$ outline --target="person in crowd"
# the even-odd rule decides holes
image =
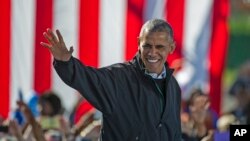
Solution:
[[[213,140],[216,141],[230,141],[230,125],[237,124],[239,124],[234,115],[229,113],[224,113],[226,114],[222,114],[219,118],[217,122],[217,128],[218,129],[214,130],[213,136]]]
[[[73,56],[72,57],[73,47],[67,48],[60,32],[56,29],[56,34],[50,29],[43,33],[49,43],[41,42],[41,45],[45,47],[50,51],[54,58],[54,67],[61,79],[67,84],[77,90],[96,108],[102,112],[103,116],[103,122],[100,137],[102,141],[121,141],[125,140],[158,141],[164,140],[173,141],[181,141],[181,135],[180,113],[181,105],[181,90],[176,80],[173,75],[173,69],[169,68],[168,64],[166,60],[169,54],[173,53],[175,46],[173,34],[173,30],[169,23],[161,19],[154,19],[147,21],[142,27],[138,39],[138,50],[133,59],[124,63],[119,63],[109,66],[101,68],[95,68],[85,65]]]
[[[39,98],[38,103],[38,108],[40,112],[40,117],[39,115],[38,120],[44,130],[51,129],[55,129],[60,130],[61,128],[61,121],[63,121],[63,109],[62,104],[60,99],[54,92],[50,91],[42,94],[41,95]]]
[[[26,120],[28,126],[24,129],[22,136],[25,139],[23,140],[29,141],[35,139],[37,141],[46,141],[45,137],[44,136],[43,130],[41,126],[37,121],[33,115],[29,107],[22,101],[17,101],[17,104],[24,116]]]
[[[210,136],[211,139],[212,137],[213,136],[209,134],[214,130],[216,125],[215,125],[218,117],[212,110],[210,107],[210,101],[209,96],[204,93],[201,89],[193,89],[189,101],[187,102],[187,106],[188,110],[184,111],[183,112],[181,118],[182,124],[182,132],[183,140],[186,141],[199,141],[206,137],[206,136]]]
[[[235,97],[236,101],[236,105],[235,109],[231,112],[237,119],[240,123],[241,124],[249,124],[248,119],[250,115],[250,109],[249,111],[250,101],[250,60],[247,61],[241,65],[239,70],[238,75],[236,79],[231,87],[229,91],[230,94]]]
[[[40,112],[40,116],[38,116],[37,120],[41,126],[44,132],[47,133],[47,131],[49,135],[53,135],[54,134],[58,136],[60,135],[61,136],[67,135],[70,131],[70,126],[68,120],[64,117],[63,112],[63,107],[60,99],[56,93],[52,91],[49,91],[42,93],[38,100],[38,108]]]
[[[21,132],[21,128],[19,127],[17,122],[14,120],[9,120],[9,119],[5,121],[9,123],[7,123],[3,125],[0,125],[0,141],[25,141],[23,137]]]

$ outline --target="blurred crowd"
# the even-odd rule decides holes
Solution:
[[[209,95],[204,93],[201,89],[193,89],[190,97],[188,101],[183,101],[183,107],[181,115],[182,127],[182,135],[183,141],[229,141],[229,131],[230,125],[243,125],[250,124],[250,61],[246,61],[246,62],[242,64],[238,71],[238,74],[231,87],[227,93],[229,97],[233,97],[236,102],[235,107],[229,111],[219,114],[214,111],[210,106],[211,102],[209,98]]]
[[[39,96],[33,98],[33,104],[26,103],[21,100],[17,102],[18,107],[15,112],[12,119],[5,119],[1,118],[0,123],[1,127],[0,136],[0,141],[98,141],[99,133],[101,125],[101,114],[90,105],[84,98],[80,98],[75,107],[69,116],[65,116],[64,112],[64,108],[61,101],[59,97],[54,91],[48,91],[43,93]]]
[[[3,119],[0,115],[0,141],[75,141],[97,141],[99,136],[101,126],[102,114],[87,102],[84,98],[80,98],[69,116],[65,116],[65,111],[60,99],[54,91],[48,91],[33,98],[33,104],[26,103],[20,99],[17,103],[17,108],[12,119]],[[192,91],[188,100],[182,102],[181,118],[182,134],[182,141],[229,141],[229,127],[233,124],[250,124],[250,61],[246,61],[239,69],[237,77],[227,94],[235,99],[237,104],[232,110],[225,113],[217,113],[210,107],[211,103],[209,96],[201,89],[194,88]]]

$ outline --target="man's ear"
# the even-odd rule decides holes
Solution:
[[[140,37],[137,37],[137,40],[138,50],[140,53]]]
[[[139,47],[140,45],[140,37],[137,37],[137,43]]]
[[[174,41],[170,44],[170,53],[171,55],[174,51],[176,47],[176,45]]]

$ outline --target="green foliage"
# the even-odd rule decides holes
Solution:
[[[240,14],[242,15],[237,14],[239,15],[236,15],[232,17],[231,18],[229,22],[230,26],[230,33],[233,35],[250,35],[250,15]]]
[[[245,62],[245,61],[250,59],[250,15],[242,15],[238,14],[240,15],[235,15],[232,17],[231,17],[229,25],[230,27],[230,33],[229,46],[227,58],[227,64],[223,79],[224,85],[226,87],[230,87],[230,86],[236,78],[238,70],[240,65]]]

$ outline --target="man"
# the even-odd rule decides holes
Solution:
[[[116,64],[106,67],[98,69],[86,66],[72,56],[73,48],[67,49],[63,40],[63,38],[57,29],[56,33],[58,37],[49,29],[43,34],[50,44],[41,42],[41,45],[49,49],[54,57],[54,67],[61,78],[68,85],[77,90],[93,105],[103,113],[103,123],[101,133],[101,140],[106,141],[130,141],[134,140],[147,141],[177,141],[181,140],[180,116],[180,110],[181,92],[178,83],[172,75],[173,70],[169,68],[167,63],[165,62],[168,55],[174,51],[175,45],[173,38],[173,32],[171,26],[163,20],[159,19],[155,19],[147,22],[142,27],[138,41],[138,51],[133,59],[129,62]]]

